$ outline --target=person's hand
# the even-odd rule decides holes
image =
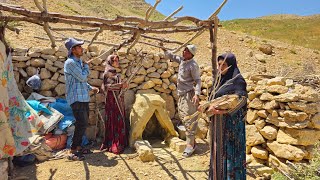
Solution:
[[[88,64],[88,65],[95,59],[91,59],[87,61],[83,61],[84,64]]]
[[[226,110],[222,110],[216,109],[216,108],[214,104],[210,105],[210,106],[206,112],[208,114],[212,114],[217,115],[221,114],[225,114],[228,112]]]
[[[199,112],[203,112],[209,107],[204,107],[203,104],[200,104],[197,109]]]
[[[127,88],[128,87],[128,83],[127,82],[123,82],[122,84],[122,88]]]
[[[192,103],[197,106],[199,105],[199,99],[198,95],[194,95],[192,99]]]
[[[99,93],[99,88],[95,87],[92,87],[92,91],[96,94]]]

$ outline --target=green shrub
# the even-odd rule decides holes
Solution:
[[[318,142],[315,146],[313,152],[313,158],[307,163],[295,163],[294,167],[292,167],[288,175],[291,179],[298,180],[319,180],[320,178],[320,142]],[[271,178],[274,180],[284,180],[288,179],[287,177],[279,172],[277,172],[273,174]]]
[[[319,180],[320,178],[320,151],[319,153],[320,147],[320,143],[317,143],[314,148],[313,153],[313,158],[311,159],[309,163],[302,163],[297,165],[297,169],[296,170],[292,170],[292,172],[290,173],[294,179],[301,180],[306,180],[304,179],[311,180]]]

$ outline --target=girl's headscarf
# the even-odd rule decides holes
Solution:
[[[104,85],[109,84],[120,83],[120,77],[118,75],[110,76],[110,74],[115,74],[116,72],[116,70],[112,65],[116,57],[119,57],[116,55],[110,55],[107,57],[105,69],[103,76],[104,78]]]
[[[107,58],[106,63],[104,74],[105,72],[105,74],[109,72],[115,71],[115,69],[112,65],[113,63],[115,58],[119,56],[115,55],[109,55]]]
[[[247,94],[246,87],[247,85],[243,77],[240,73],[240,71],[238,68],[236,58],[234,54],[230,53],[226,53],[221,55],[217,58],[218,61],[226,59],[225,61],[227,64],[229,68],[226,74],[225,75],[221,75],[221,79],[220,81],[219,88],[222,87],[218,92],[216,92],[215,98],[228,94],[237,94],[241,96],[246,96],[247,98]],[[227,85],[223,85],[226,84],[227,82]]]

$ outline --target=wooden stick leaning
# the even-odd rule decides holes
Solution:
[[[188,40],[182,45],[175,50],[174,53],[179,51],[180,49],[185,47],[187,45],[193,40],[197,37],[201,35],[204,31],[204,29],[203,29],[199,31],[196,34]],[[227,0],[224,0],[223,2],[218,8],[208,19],[209,20],[215,19],[218,14],[221,10],[224,5],[226,4]],[[218,24],[214,24],[214,26],[218,26]]]
[[[129,87],[129,84],[133,78],[139,71],[142,66],[142,62],[145,57],[145,55],[140,55],[142,56],[141,60],[137,63],[135,70],[133,72],[125,82],[126,83],[128,84]],[[128,88],[124,88],[123,90],[122,88],[118,96],[120,98],[122,95]]]

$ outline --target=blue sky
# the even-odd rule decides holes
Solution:
[[[227,4],[223,8],[218,16],[220,20],[227,20],[243,18],[252,18],[275,14],[286,14],[307,15],[320,14],[320,0],[228,0]],[[192,16],[196,17],[200,19],[207,19],[219,6],[224,0],[162,0],[160,4],[158,5],[157,10],[166,15],[170,14],[182,5],[185,7],[175,16]],[[146,0],[147,4],[148,3],[154,6],[155,0]]]

